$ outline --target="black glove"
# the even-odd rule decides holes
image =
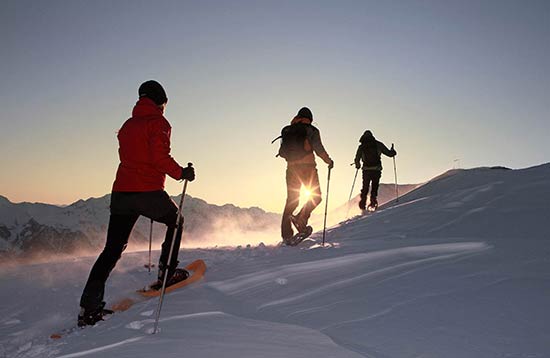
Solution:
[[[360,162],[355,162],[355,167],[356,169],[360,169],[361,167],[361,166]]]
[[[190,166],[183,168],[182,166],[181,170],[181,176],[180,180],[184,180],[193,181],[195,178],[195,172],[194,167]]]
[[[328,169],[332,169],[334,166],[334,162],[331,158],[330,161],[328,164]]]

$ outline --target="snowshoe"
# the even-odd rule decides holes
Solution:
[[[98,307],[93,309],[89,309],[81,308],[81,312],[78,316],[78,327],[91,326],[95,325],[98,321],[102,321],[105,316],[110,315],[115,312],[111,310],[105,309],[104,310],[105,302],[101,302],[103,303]]]
[[[176,269],[173,275],[167,280],[166,287],[168,287],[177,283],[181,281],[186,280],[189,276],[189,272],[186,270],[182,268],[176,268]],[[148,287],[152,290],[160,290],[162,287],[163,282],[159,278],[159,280]]]

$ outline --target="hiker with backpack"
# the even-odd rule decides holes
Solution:
[[[178,207],[164,190],[166,174],[176,180],[194,181],[195,177],[194,168],[190,165],[184,168],[175,161],[170,154],[170,142],[171,126],[163,115],[168,101],[165,91],[159,82],[151,80],[142,84],[138,90],[139,99],[133,109],[131,118],[126,121],[118,132],[120,162],[112,189],[110,207],[110,216],[105,247],[97,259],[91,270],[80,300],[81,311],[78,317],[78,326],[93,325],[112,311],[104,309],[105,304],[103,300],[106,281],[126,247],[132,229],[141,214],[167,226],[166,235],[162,247],[159,263],[158,281],[154,286],[159,290],[166,274],[167,286],[186,279],[189,275],[187,271],[178,267],[177,255],[182,235],[182,220],[178,220]],[[172,244],[174,239],[172,257],[168,258]]]
[[[377,141],[370,130],[366,130],[359,140],[360,144],[357,150],[354,162],[357,169],[361,169],[361,161],[363,162],[362,173],[363,183],[360,196],[359,207],[362,211],[366,209],[366,202],[370,184],[372,183],[372,187],[370,195],[370,202],[368,208],[373,211],[377,208],[378,204],[377,199],[379,184],[382,170],[381,157],[381,153],[389,157],[394,157],[397,153],[392,145],[391,149],[388,149],[382,142]]]
[[[281,134],[281,144],[278,155],[287,161],[286,177],[287,191],[287,197],[281,223],[281,236],[285,244],[291,245],[294,234],[292,227],[293,224],[299,233],[305,233],[309,230],[310,235],[312,229],[307,224],[312,212],[321,202],[321,192],[315,158],[315,154],[320,157],[332,170],[334,163],[326,151],[322,143],[319,130],[311,124],[313,120],[313,114],[309,108],[303,106],[292,120],[290,125],[283,128]],[[302,185],[310,191],[311,196],[296,215],[293,215],[299,204],[300,192]]]

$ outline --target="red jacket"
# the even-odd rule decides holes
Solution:
[[[144,97],[138,101],[133,109],[132,117],[125,122],[118,133],[120,163],[116,175],[112,190],[116,192],[139,192],[163,190],[166,173],[176,180],[181,178],[181,167],[170,155],[170,141],[171,127],[169,123],[164,117],[161,110],[151,99]]]

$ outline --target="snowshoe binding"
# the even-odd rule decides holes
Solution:
[[[114,313],[114,311],[108,309],[104,309],[105,303],[106,302],[102,302],[100,306],[92,309],[81,308],[81,312],[78,316],[78,327],[93,326],[99,321],[103,321],[105,316],[110,315]]]

